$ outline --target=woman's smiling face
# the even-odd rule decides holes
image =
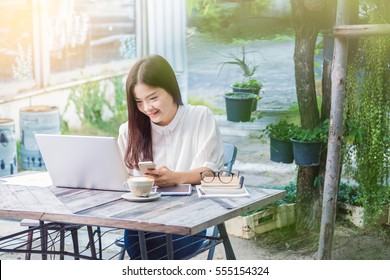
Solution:
[[[173,119],[177,112],[178,106],[174,101],[171,95],[166,91],[162,88],[154,87],[141,83],[135,85],[134,90],[134,97],[138,108],[141,112],[145,114],[150,118],[152,122],[158,125],[165,126],[169,124]]]

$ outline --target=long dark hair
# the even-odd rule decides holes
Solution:
[[[175,74],[169,63],[162,57],[158,55],[151,55],[136,62],[130,71],[127,79],[126,86],[128,117],[128,143],[125,155],[125,160],[126,166],[132,169],[137,168],[138,170],[138,162],[153,160],[151,129],[151,125],[149,117],[147,116],[138,109],[135,99],[134,93],[134,89],[137,84],[145,84],[152,87],[161,88],[168,92],[172,97],[175,103],[179,105],[183,104],[179,87]]]

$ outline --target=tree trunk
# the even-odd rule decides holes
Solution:
[[[323,57],[324,55],[323,63],[322,86],[322,98],[321,117],[321,121],[328,119],[330,115],[331,99],[331,69],[333,56],[334,40],[333,36],[330,34],[325,34],[323,44]]]
[[[325,34],[323,40],[323,69],[321,91],[322,100],[321,115],[320,119],[322,123],[325,120],[330,118],[331,98],[331,72],[333,55],[334,41],[334,37],[330,34]],[[326,159],[327,151],[326,147],[323,148],[321,155],[319,169],[318,178],[324,178],[325,176]],[[321,193],[319,195],[321,199],[323,196],[323,190],[322,179],[319,192]],[[318,202],[322,205],[322,199]]]
[[[334,224],[337,201],[337,195],[340,172],[342,135],[343,117],[343,110],[345,94],[345,86],[348,46],[347,39],[341,38],[336,38],[335,45],[335,56],[333,64],[332,77],[332,90],[333,94],[332,98],[331,121],[328,149],[327,166],[324,190],[324,205],[322,213],[322,221],[318,259],[331,259],[331,250],[334,231]]]
[[[312,129],[320,123],[320,113],[318,109],[314,71],[314,52],[318,33],[322,28],[331,26],[334,22],[329,11],[333,12],[332,5],[336,1],[332,0],[325,1],[323,0],[291,0],[294,25],[295,29],[295,49],[294,53],[295,71],[296,91],[302,127]],[[296,205],[297,217],[297,228],[300,230],[318,230],[320,225],[322,200],[322,182],[317,180],[319,174],[319,170],[324,170],[323,166],[317,167],[299,167],[297,183],[297,201]],[[327,108],[324,108],[324,115],[329,114],[329,98],[325,100]],[[321,164],[325,163],[324,155]]]
[[[314,231],[319,229],[320,222],[321,216],[321,206],[322,201],[320,195],[320,188],[314,185],[314,180],[318,173],[318,167],[300,167],[298,171],[297,188],[296,213],[297,217],[296,221],[297,221],[296,225],[298,230],[309,231]]]
[[[356,43],[355,39],[349,41],[354,44],[348,49],[348,38],[336,38],[335,42],[334,55],[332,74],[331,123],[329,136],[328,153],[324,186],[323,205],[318,254],[318,259],[331,259],[332,245],[334,230],[334,225],[336,212],[338,188],[339,184],[342,165],[341,160],[342,139],[343,129],[343,111],[345,95],[345,91],[348,55],[348,50],[352,55],[356,50]],[[345,0],[338,3],[336,26],[340,25],[344,25],[349,22],[357,23],[358,17],[358,0]]]
[[[318,30],[310,24],[308,24],[296,30],[294,59],[295,65],[295,70],[296,90],[299,108],[301,123],[302,127],[309,128],[314,128],[319,122],[319,115],[317,103],[316,94],[314,75],[314,53]]]

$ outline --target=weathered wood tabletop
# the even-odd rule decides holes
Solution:
[[[227,209],[217,202],[209,198],[199,198],[195,191],[191,196],[164,196],[154,201],[148,202],[132,202],[122,199],[121,196],[124,192],[63,188],[53,186],[49,187],[19,186],[0,183],[0,217],[22,219],[26,218],[47,221],[85,225],[101,226],[115,228],[131,228],[137,230],[193,235],[203,230],[250,211],[270,204],[285,197],[285,191],[259,188],[247,188],[251,197],[219,198],[234,207],[231,209]]]

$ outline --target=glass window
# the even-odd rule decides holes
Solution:
[[[33,41],[31,8],[29,0],[23,1],[4,0],[0,2],[0,9],[1,13],[0,20],[0,86],[2,89],[0,92],[0,98],[8,92],[14,93],[21,89],[31,88],[35,85],[34,79],[33,62]]]
[[[2,15],[0,19],[0,86],[7,86],[7,94],[14,94],[28,89],[57,85],[81,78],[127,70],[129,66],[129,60],[136,59],[135,22],[135,0],[129,0],[32,0],[18,1],[12,0],[6,1],[2,0],[0,4],[0,8]],[[5,95],[4,90],[0,95],[0,99]]]

